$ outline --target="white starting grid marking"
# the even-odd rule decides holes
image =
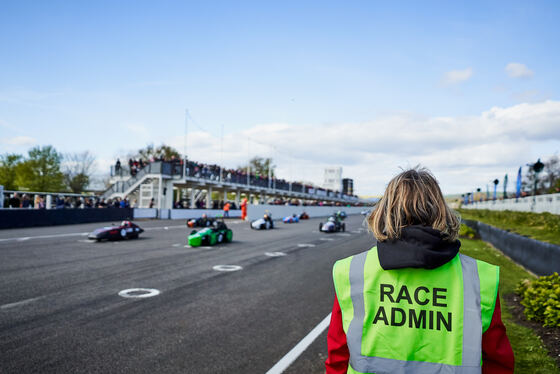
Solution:
[[[24,300],[12,303],[1,305],[0,308],[1,309],[3,310],[25,305],[31,303],[40,299],[44,297],[42,295],[41,297],[37,297]]]
[[[330,322],[331,314],[329,314],[306,336],[279,361],[269,370],[265,374],[281,374],[309,347],[324,330],[328,327]]]
[[[242,267],[237,265],[217,265],[213,267],[213,270],[218,271],[222,271],[226,272],[237,271],[242,270]]]
[[[309,247],[315,247],[315,244],[305,243],[299,243],[301,244],[297,244],[297,246],[302,248]]]
[[[271,257],[277,257],[286,256],[286,253],[282,252],[265,252],[265,255]]]
[[[160,291],[156,289],[146,288],[134,288],[130,289],[126,289],[119,292],[118,295],[125,298],[147,298],[159,295]]]

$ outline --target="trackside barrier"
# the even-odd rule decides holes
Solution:
[[[501,211],[506,210],[530,212],[540,213],[545,212],[549,212],[555,214],[560,214],[560,193],[532,196],[523,197],[518,199],[512,198],[500,200],[477,202],[462,205],[461,209],[476,209],[499,210]]]
[[[334,207],[320,206],[295,206],[273,205],[262,205],[248,205],[247,215],[249,220],[254,220],[262,217],[265,213],[267,211],[271,213],[273,219],[280,219],[293,214],[299,214],[305,211],[310,217],[326,217],[338,211],[344,211],[349,215],[358,214],[369,207],[340,207],[332,206]]]
[[[169,217],[171,219],[183,219],[198,218],[205,214],[210,217],[222,216],[224,212],[220,209],[171,209]],[[237,218],[241,217],[241,210],[229,210],[229,218]]]
[[[53,209],[49,210],[45,209],[0,209],[0,229],[46,226],[62,225],[86,223],[114,221],[120,221],[126,219],[131,219],[133,216],[133,209],[129,208],[93,208],[89,209]]]
[[[158,214],[156,213],[158,213],[156,208],[134,208],[133,211],[133,215],[134,219],[145,218],[157,218]]]
[[[560,246],[535,240],[488,225],[478,221],[468,220],[462,220],[465,224],[478,232],[482,240],[489,242],[514,260],[539,276],[552,274],[554,272],[560,272]]]

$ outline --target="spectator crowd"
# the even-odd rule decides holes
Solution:
[[[96,196],[72,196],[56,195],[51,200],[51,209],[63,209],[98,208],[130,208],[139,207],[135,199],[132,204],[125,198],[106,199]],[[21,195],[16,192],[4,198],[4,208],[11,208],[38,209],[47,209],[46,204],[47,200],[45,195],[35,194],[29,194],[25,193]]]

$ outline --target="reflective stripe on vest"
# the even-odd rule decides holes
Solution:
[[[349,258],[350,262],[342,260],[339,269],[349,277],[343,283],[349,283],[349,290],[337,284],[335,273],[335,285],[343,314],[343,323],[347,338],[347,342],[350,353],[350,362],[348,373],[413,373],[417,374],[440,373],[463,373],[468,374],[481,372],[481,340],[483,331],[489,326],[481,318],[481,293],[477,261],[467,256],[459,255],[462,274],[463,301],[462,330],[462,350],[460,366],[437,362],[415,361],[407,361],[383,357],[362,356],[362,340],[364,329],[365,308],[364,303],[364,270],[368,253],[377,257],[377,251],[368,251]],[[495,286],[497,291],[497,268],[484,263],[487,274],[496,274],[496,284],[485,288],[485,305],[487,305]],[[489,314],[486,307],[484,314]]]

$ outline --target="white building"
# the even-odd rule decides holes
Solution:
[[[330,167],[324,169],[324,177],[323,188],[328,189],[335,191],[342,191],[342,167]]]

